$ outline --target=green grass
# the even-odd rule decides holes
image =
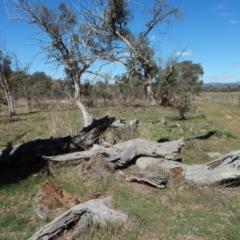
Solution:
[[[143,184],[129,183],[119,176],[118,172],[113,173],[103,168],[99,159],[91,161],[85,161],[63,164],[57,164],[53,166],[55,177],[40,175],[35,177],[31,174],[14,183],[0,185],[0,239],[27,239],[50,220],[40,220],[32,208],[32,201],[42,182],[46,179],[59,185],[82,201],[95,198],[95,193],[100,193],[102,197],[112,195],[114,200],[112,208],[127,213],[130,221],[124,226],[109,224],[105,229],[97,226],[83,234],[82,239],[223,239],[239,239],[240,232],[239,187],[231,188],[198,186],[183,179],[171,177],[166,189],[159,190]],[[206,152],[219,152],[224,154],[240,148],[240,130],[239,126],[240,114],[239,107],[211,102],[199,98],[197,110],[186,115],[187,121],[180,121],[177,113],[168,108],[156,107],[147,108],[140,106],[97,108],[87,110],[98,118],[108,114],[117,118],[140,119],[138,130],[131,132],[122,132],[118,130],[112,130],[105,134],[105,140],[115,142],[124,141],[129,138],[140,137],[156,141],[173,140],[181,138],[189,138],[206,134],[211,131],[216,131],[213,135],[204,139],[192,139],[187,141],[181,152],[181,158],[185,164],[197,164],[211,161]],[[10,142],[14,145],[29,141],[38,138],[48,138],[54,134],[76,134],[82,127],[82,120],[79,109],[73,110],[56,110],[45,112],[37,112],[27,115],[17,115],[11,120],[0,111],[0,144],[2,149]],[[179,123],[180,127],[170,129],[169,126]],[[153,125],[148,122],[160,120]],[[163,117],[168,124],[162,123]],[[4,173],[10,177],[9,172]]]

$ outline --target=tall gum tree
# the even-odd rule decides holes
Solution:
[[[5,95],[9,111],[9,116],[12,117],[15,113],[14,105],[10,87],[10,82],[12,70],[11,67],[11,57],[9,53],[7,53],[5,46],[3,43],[1,43],[0,48],[0,86],[3,88]]]
[[[105,59],[104,54],[108,49],[104,47],[104,42],[96,32],[91,29],[83,28],[84,16],[81,11],[85,11],[85,7],[82,5],[82,9],[77,9],[77,13],[68,7],[65,3],[61,3],[57,9],[51,9],[44,5],[40,1],[37,3],[30,3],[26,0],[9,0],[11,1],[4,0],[9,20],[24,21],[30,24],[36,25],[40,29],[40,33],[47,34],[48,40],[44,38],[37,38],[42,48],[42,50],[45,54],[47,63],[55,64],[57,66],[63,65],[67,76],[71,83],[75,98],[80,100],[80,83],[82,75],[87,72],[95,61],[101,59]]]
[[[128,52],[128,61],[121,61],[127,68],[129,76],[139,76],[139,81],[143,84],[146,95],[149,100],[154,100],[153,92],[151,88],[151,80],[156,65],[153,58],[154,56],[149,41],[149,35],[154,29],[160,33],[160,25],[163,23],[169,23],[174,19],[180,19],[182,15],[179,8],[171,6],[166,0],[152,0],[142,3],[132,0],[108,0],[104,1],[100,0],[91,0],[101,8],[103,12],[97,11],[89,13],[89,20],[93,17],[100,19],[102,23],[101,28],[93,24],[88,27],[99,33],[104,34],[114,41],[120,41],[124,46],[126,50],[122,52]],[[139,28],[142,30],[136,32],[130,28],[130,24],[134,17],[131,12],[130,5],[135,4],[140,5],[143,12],[142,16],[145,16],[145,25]]]

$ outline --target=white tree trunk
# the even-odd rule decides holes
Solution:
[[[80,99],[80,85],[77,79],[76,81],[75,79],[74,84],[74,95],[75,99],[81,100]]]
[[[4,75],[0,74],[0,80],[1,84],[4,89],[7,102],[9,111],[9,116],[12,117],[15,113],[12,97],[10,89],[7,81]]]
[[[76,103],[80,109],[82,113],[84,121],[84,127],[86,127],[92,123],[95,118],[87,112],[86,108],[85,107],[80,101],[76,100]]]
[[[155,100],[153,91],[150,84],[146,87],[147,97],[150,105],[155,105],[156,104],[156,100]]]

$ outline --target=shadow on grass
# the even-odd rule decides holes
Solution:
[[[27,133],[28,132],[24,132],[24,133],[17,135],[16,136],[16,137],[12,139],[13,140],[6,143],[6,147],[8,148],[13,146],[12,143],[15,142],[16,142],[24,137]]]
[[[199,115],[190,116],[186,116],[186,119],[183,119],[179,116],[170,116],[166,117],[168,120],[173,121],[181,121],[196,120],[205,120],[206,118],[205,114],[197,114]]]
[[[235,179],[231,179],[222,181],[218,184],[224,187],[234,188],[235,187],[239,187],[240,185],[240,179],[239,178]]]
[[[209,138],[216,134],[217,131],[210,131],[206,134],[195,137],[195,139],[204,140]]]
[[[14,147],[13,148],[11,144],[0,152],[0,182],[10,183],[19,181],[21,179],[25,178],[34,173],[40,170],[47,165],[47,161],[40,156],[51,156],[65,153],[70,152],[72,140],[72,136],[66,136],[68,137],[57,138],[41,139],[37,139]]]
[[[164,137],[166,138],[161,138],[158,140],[157,141],[158,143],[169,142],[170,141],[168,137]]]
[[[184,140],[187,140],[185,141],[195,139],[200,140],[204,140],[208,139],[217,133],[217,132],[215,129],[214,131],[210,131],[207,133],[202,135],[187,137],[185,137]]]
[[[47,161],[40,159],[39,160],[39,161],[32,163],[34,164],[22,166],[4,169],[2,170],[0,170],[0,185],[2,184],[6,184],[17,183],[21,180],[22,180],[30,176],[31,174],[36,173],[37,173],[45,167],[47,163]]]
[[[9,119],[11,118],[7,119],[4,119],[0,120],[0,124],[4,124],[18,122],[24,121],[27,119],[23,118],[15,118]]]

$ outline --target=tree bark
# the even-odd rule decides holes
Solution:
[[[118,154],[106,157],[104,157],[104,160],[107,161],[116,162],[116,165],[120,167],[126,166],[131,162],[135,160],[140,157],[144,156],[155,157],[170,160],[175,160],[179,154],[182,146],[184,145],[184,143],[183,139],[178,140],[169,142],[160,143],[152,141],[141,139],[132,139],[134,140],[130,140],[123,143],[117,144],[113,147],[113,150],[120,154]]]
[[[97,154],[101,155],[103,160],[107,162],[114,162],[116,165],[116,167],[123,167],[133,163],[137,158],[144,156],[154,157],[162,159],[173,160],[177,158],[184,143],[183,139],[178,140],[170,142],[159,143],[152,141],[141,139],[134,139],[128,141],[105,148],[105,147],[98,145],[94,145],[94,147],[87,151],[76,152],[68,154],[57,156],[48,157],[47,159],[55,161],[69,161],[81,159],[89,159]]]
[[[75,239],[80,236],[84,229],[88,227],[92,227],[93,225],[97,224],[101,226],[106,226],[107,222],[120,223],[126,223],[128,218],[126,214],[120,213],[108,207],[112,200],[110,197],[103,199],[95,199],[75,206],[70,209],[54,220],[43,227],[32,236],[29,240],[33,240],[64,239]]]
[[[75,99],[80,99],[80,95],[81,96],[79,80],[74,79],[74,95]]]
[[[239,182],[240,174],[240,150],[234,151],[218,158],[208,163],[196,165],[189,165],[178,162],[172,161],[168,161],[164,159],[153,158],[149,157],[145,157],[139,158],[136,162],[136,164],[139,168],[144,169],[150,166],[153,166],[168,170],[176,177],[181,176],[187,180],[193,181],[198,184],[207,184],[212,185],[227,184],[231,185]]]
[[[4,75],[0,73],[0,82],[4,90],[8,106],[9,114],[10,117],[12,118],[12,117],[15,113],[12,97],[8,82],[7,81]]]
[[[152,185],[160,189],[165,188],[166,185],[168,181],[168,177],[166,174],[158,172],[148,172],[132,174],[133,175],[127,176],[122,172],[120,172],[120,176],[121,174],[126,180],[130,182],[134,181],[142,183],[146,183],[150,185]]]
[[[86,108],[85,107],[80,101],[76,100],[76,103],[80,109],[82,113],[84,121],[84,127],[86,127],[91,124],[94,120],[95,118],[87,112]]]

